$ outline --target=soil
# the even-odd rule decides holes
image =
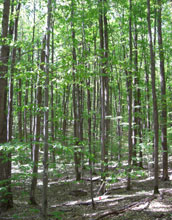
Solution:
[[[85,169],[83,179],[78,182],[75,181],[74,174],[74,168],[73,164],[59,164],[55,168],[51,168],[48,189],[48,220],[55,220],[59,219],[64,220],[100,220],[98,219],[110,220],[172,220],[172,171],[169,169],[169,181],[163,181],[159,178],[159,187],[160,195],[153,195],[153,182],[152,171],[144,169],[142,171],[142,175],[138,174],[132,179],[132,187],[130,191],[126,191],[126,180],[125,176],[118,176],[123,171],[111,166],[111,175],[107,178],[106,191],[105,195],[97,195],[101,185],[101,182],[97,165],[97,174],[93,176],[94,198],[95,207],[93,209],[90,194],[90,186],[89,171]],[[29,169],[27,170],[28,174],[23,178],[21,174],[21,166],[20,169],[16,169],[12,172],[20,178],[13,182],[14,207],[7,212],[0,213],[0,220],[10,220],[14,219],[23,220],[41,220],[40,216],[42,192],[41,170],[40,173],[40,177],[37,188],[36,195],[38,206],[29,205],[30,176],[29,173]],[[115,179],[111,178],[113,173],[114,174],[119,177]]]

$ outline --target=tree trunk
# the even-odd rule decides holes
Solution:
[[[42,97],[42,91],[40,75],[38,75],[37,82],[37,87],[36,104],[36,109],[37,109],[35,121],[35,126],[33,152],[33,167],[31,184],[30,199],[31,204],[35,205],[36,204],[35,192],[37,184],[38,169],[39,155],[39,143],[40,139],[41,123],[41,115]],[[41,65],[40,67],[42,71],[45,71],[44,65],[45,61],[45,37],[43,40],[43,47],[41,53]]]
[[[127,73],[127,90],[128,96],[128,122],[129,126],[128,131],[128,146],[129,150],[128,161],[128,173],[127,186],[127,190],[130,190],[131,186],[131,179],[130,174],[131,170],[132,156],[132,147],[133,149],[132,142],[132,59],[133,55],[132,44],[132,0],[129,0],[130,8],[129,26],[129,39],[130,57],[130,69]]]
[[[87,87],[88,85],[87,92],[87,99],[88,115],[88,135],[89,151],[89,160],[90,176],[90,189],[91,195],[92,205],[93,209],[95,206],[94,202],[93,185],[92,177],[93,171],[92,166],[93,162],[92,153],[92,136],[91,127],[92,129],[91,117],[90,112],[91,114],[91,103],[90,86],[90,77],[87,82]]]
[[[100,70],[101,96],[101,177],[102,181],[101,194],[104,194],[105,190],[105,185],[106,177],[108,169],[108,154],[109,134],[109,130],[110,126],[109,120],[107,117],[109,114],[109,78],[107,74],[108,62],[108,40],[107,19],[107,2],[104,0],[99,0],[99,26],[100,46],[100,62],[101,62],[100,66]]]
[[[158,155],[158,143],[159,133],[158,135],[159,129],[158,113],[157,100],[156,94],[155,75],[155,55],[152,40],[151,20],[150,17],[150,0],[147,0],[147,17],[148,25],[149,43],[150,50],[151,66],[151,76],[152,82],[151,80],[152,87],[153,105],[153,116],[154,134],[154,194],[158,194],[159,192],[158,185],[159,179],[158,181],[159,174]]]
[[[53,142],[55,139],[55,127],[54,118],[55,120],[54,114],[55,116],[54,111],[54,95],[53,91],[54,89],[53,80],[51,83],[51,137]],[[52,42],[51,40],[52,44],[52,65],[54,65],[54,20],[53,18],[52,25]],[[53,162],[54,164],[56,160],[55,149],[52,149],[52,156]],[[52,77],[53,79],[53,75],[54,71],[52,68]]]
[[[161,102],[162,106],[161,123],[161,140],[163,152],[163,179],[164,181],[169,180],[168,171],[168,156],[167,137],[167,110],[166,91],[166,80],[165,76],[164,59],[163,41],[162,36],[162,28],[161,11],[162,11],[161,0],[158,0],[158,39],[159,49],[160,67],[161,85]]]
[[[134,81],[134,98],[133,115],[133,120],[134,124],[133,131],[133,164],[135,167],[137,164],[137,146],[138,132],[139,126],[138,128],[139,120],[138,115],[140,107],[139,105],[138,92],[139,82],[139,78],[138,73],[139,75],[138,68],[138,47],[137,43],[138,37],[137,28],[137,24],[135,24],[134,41],[134,68],[135,72]]]
[[[0,68],[0,143],[2,144],[7,142],[7,117],[6,113],[7,93],[6,89],[7,85],[7,82],[6,75],[8,71],[9,46],[8,46],[5,38],[7,38],[8,34],[8,24],[9,20],[10,4],[10,0],[4,0],[3,7],[2,27],[1,32],[1,38],[3,39],[1,48],[0,53],[0,59],[1,63]],[[11,190],[11,157],[10,153],[4,152],[4,150],[0,150],[0,187],[5,187],[5,189],[4,193],[1,193],[0,198],[0,208],[6,210],[12,207],[13,205],[13,200]]]
[[[12,59],[10,75],[9,80],[8,87],[9,85],[8,96],[8,107],[7,124],[7,141],[11,141],[12,139],[12,131],[13,119],[12,115],[13,107],[13,74],[15,70],[16,54],[16,49],[15,46],[12,50]],[[14,24],[11,21],[9,32],[10,37],[11,36],[12,39],[13,35],[13,31],[14,33],[14,42],[18,41],[17,40],[18,34],[18,25],[19,15],[20,11],[21,3],[19,3],[16,10],[16,16]],[[11,11],[11,16],[14,16],[14,4],[13,6],[12,4]],[[13,2],[11,3],[13,4]]]
[[[18,130],[19,134],[18,135],[19,141],[22,141],[23,136],[22,129],[22,82],[21,77],[18,82],[18,109],[19,107],[18,112]],[[19,50],[19,54],[21,53]]]
[[[46,43],[46,54],[45,58],[46,68],[45,70],[46,74],[45,84],[44,103],[44,108],[45,106],[44,115],[44,147],[43,166],[43,188],[42,207],[42,218],[43,220],[47,220],[47,216],[48,200],[47,196],[48,180],[48,148],[49,150],[48,143],[48,136],[49,138],[48,131],[48,117],[49,113],[48,109],[49,105],[49,70],[50,46],[50,39],[51,21],[52,5],[52,1],[50,0],[48,0],[48,6],[47,4],[48,11],[47,24]]]
[[[73,65],[73,81],[74,79],[73,88],[73,103],[74,121],[74,130],[75,146],[74,153],[75,171],[76,179],[78,182],[81,178],[81,155],[79,151],[80,133],[80,128],[79,107],[79,86],[77,82],[76,84],[76,73],[75,75],[76,70],[75,66],[77,61],[75,43],[75,33],[74,24],[75,23],[71,22],[72,33],[73,49],[72,47]],[[72,0],[72,6],[71,17],[74,18],[74,1]]]

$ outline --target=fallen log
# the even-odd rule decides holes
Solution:
[[[124,208],[117,210],[112,210],[105,213],[99,216],[94,220],[97,220],[102,219],[110,215],[118,215],[127,211],[132,208],[136,207],[142,204],[146,203],[150,204],[150,202],[154,200],[156,198],[155,196],[151,196],[150,198],[143,199],[140,201],[135,202],[129,205],[124,207]]]

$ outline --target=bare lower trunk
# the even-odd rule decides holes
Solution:
[[[93,186],[92,175],[93,171],[92,166],[93,163],[92,158],[92,137],[91,139],[92,135],[91,128],[92,127],[91,118],[90,111],[91,113],[91,99],[89,87],[90,87],[90,79],[88,79],[87,86],[88,86],[87,93],[87,98],[88,114],[88,134],[89,150],[89,160],[90,176],[90,177],[91,182],[90,187],[91,196],[92,204],[93,209],[95,206],[94,201]]]

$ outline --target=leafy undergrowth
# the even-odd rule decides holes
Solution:
[[[111,167],[111,174],[108,179],[107,186],[106,184],[107,190],[104,195],[97,195],[101,184],[97,168],[97,175],[94,175],[93,179],[95,208],[93,210],[90,198],[90,183],[88,170],[85,170],[83,180],[77,183],[74,178],[73,165],[71,164],[63,166],[58,165],[58,167],[50,169],[50,177],[48,191],[49,219],[68,220],[66,219],[75,220],[97,220],[102,219],[106,220],[110,219],[115,220],[145,220],[168,220],[172,219],[172,182],[171,184],[172,176],[172,171],[169,169],[169,174],[170,180],[166,182],[159,180],[160,195],[153,196],[153,179],[150,172],[146,170],[138,170],[138,173],[133,174],[132,187],[131,191],[126,191],[126,180],[125,175],[122,175],[122,170]],[[33,206],[29,204],[30,177],[29,172],[25,178],[22,175],[21,169],[16,168],[12,173],[19,177],[13,180],[14,208],[0,215],[0,220],[8,220],[12,219],[25,220],[25,219],[32,220],[40,220],[40,210],[42,199],[42,182],[39,178],[36,195],[39,206]],[[41,176],[41,170],[40,172],[40,178]]]

